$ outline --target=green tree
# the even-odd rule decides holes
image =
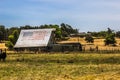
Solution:
[[[115,39],[115,35],[114,34],[111,34],[107,35],[104,41],[105,43],[105,45],[110,45],[111,44],[115,45],[116,41]]]
[[[9,49],[13,49],[14,46],[17,40],[19,35],[18,30],[14,30],[12,34],[11,35],[10,34],[8,38],[9,40],[6,44],[6,45]]]
[[[109,27],[107,33],[109,34],[113,33],[113,29],[112,31]]]
[[[94,42],[94,38],[90,35],[88,35],[85,37],[85,41],[88,43],[93,43]]]
[[[120,31],[119,31],[117,32],[116,33],[116,37],[120,38]]]
[[[93,36],[96,37],[100,37],[105,38],[107,33],[109,32],[106,31],[102,31],[98,32],[87,32],[89,33]]]
[[[55,38],[59,38],[60,40],[61,36],[61,30],[59,26],[57,25],[50,25],[49,24],[50,28],[55,28],[56,29],[55,32]]]
[[[14,46],[12,42],[11,41],[7,41],[6,43],[6,47],[7,46],[9,50],[12,50]]]
[[[14,46],[19,36],[19,34],[18,30],[14,30],[12,34],[14,37],[13,45],[14,43]]]
[[[71,35],[69,34],[74,34],[78,33],[78,30],[77,29],[73,29],[72,26],[71,26],[67,24],[62,23],[61,25],[61,29],[62,37],[69,37]]]
[[[105,38],[107,33],[109,32],[106,31],[102,31],[98,32],[99,37],[101,37]]]
[[[10,28],[6,28],[7,33],[8,37],[10,35],[16,30],[17,30],[19,34],[20,32],[20,28],[18,27],[12,27]]]
[[[91,33],[91,35],[95,37],[99,37],[99,36],[98,32],[89,32],[87,33]]]
[[[115,35],[111,29],[109,27],[104,41],[105,43],[105,45],[111,45],[109,44],[114,45],[115,45],[116,41],[115,39]]]
[[[4,25],[0,25],[0,42],[2,40],[6,40],[6,33],[5,26]]]
[[[29,25],[24,25],[26,26],[20,26],[20,29],[33,29],[35,28]]]

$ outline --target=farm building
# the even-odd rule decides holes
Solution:
[[[62,51],[60,52],[69,51],[82,51],[82,47],[81,43],[77,42],[62,42],[64,43],[59,43],[54,45],[52,49],[54,51]]]
[[[37,51],[35,52],[44,51],[59,51],[57,52],[62,51],[62,52],[65,51],[82,51],[82,46],[81,44],[77,42],[78,43],[61,43],[55,44],[55,35],[54,33],[55,29],[30,29],[26,30],[21,30],[19,37],[14,47],[15,50],[18,51]]]
[[[48,49],[54,44],[54,33],[55,29],[30,29],[26,30],[21,30],[19,37],[14,47],[16,50],[28,50],[39,51],[43,50]]]

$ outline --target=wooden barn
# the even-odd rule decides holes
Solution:
[[[49,28],[51,29],[33,29],[21,30],[19,37],[14,47],[15,50],[20,51],[28,50],[29,51],[40,51],[49,50],[52,46],[54,43],[54,33],[55,29],[51,28],[53,29]]]

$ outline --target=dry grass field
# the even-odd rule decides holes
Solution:
[[[114,46],[105,46],[104,43],[104,39],[99,39],[95,38],[94,41],[94,43],[86,43],[85,39],[83,38],[71,37],[71,38],[65,41],[58,42],[61,43],[72,43],[70,42],[74,43],[79,42],[84,46],[87,51],[88,49],[89,51],[90,47],[95,48],[97,45],[100,51],[101,50],[120,50],[120,39],[118,38],[116,38],[116,40],[117,44],[116,42],[117,46],[112,47]]]
[[[94,41],[94,43],[86,43],[85,39],[83,38],[72,37],[67,40],[58,42],[59,43],[72,43],[70,42],[74,43],[78,42],[82,44],[85,49],[85,50],[89,50],[91,48],[89,47],[96,48],[94,47],[98,46],[99,50],[120,50],[120,38],[116,38],[116,40],[117,44],[116,42],[117,46],[105,46],[104,43],[104,39],[99,39],[95,38]],[[0,49],[6,49],[4,48],[8,49],[7,48],[5,45],[5,43],[0,43]]]
[[[6,62],[0,62],[0,80],[120,80],[120,54],[95,54],[97,53],[87,54],[75,53],[72,52],[68,54],[56,53],[51,53],[33,54],[25,54],[21,53],[17,54],[8,54],[8,56]]]
[[[72,52],[58,53],[53,52],[49,53],[29,54],[31,53],[16,53],[9,51],[7,51],[7,57],[6,62],[4,62],[0,61],[0,80],[120,80],[120,54],[118,53],[108,53],[110,54],[104,53],[96,53],[92,52],[88,54],[88,53]],[[117,41],[117,45],[116,47],[108,46],[104,46],[104,39],[95,39],[95,40],[93,44],[89,44],[84,41],[84,38],[70,38],[69,40],[60,42],[61,43],[77,42],[79,41],[86,49],[87,50],[91,47],[99,46],[99,49],[104,50],[108,49],[109,50],[115,50],[120,49],[120,44],[119,46],[120,40],[120,39],[116,39]],[[4,43],[2,43],[1,45],[0,43],[0,48],[6,48]],[[10,53],[12,54],[9,54]]]
[[[0,49],[7,49],[7,46],[6,48],[5,43],[0,43]]]

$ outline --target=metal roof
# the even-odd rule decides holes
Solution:
[[[27,47],[44,47],[48,45],[51,35],[52,31],[54,31],[54,29],[30,29],[26,30],[21,30],[19,37],[14,47],[14,48]]]

